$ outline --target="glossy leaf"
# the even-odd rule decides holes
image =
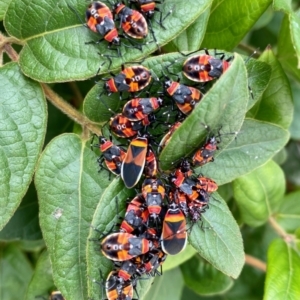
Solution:
[[[154,300],[152,299],[167,300],[171,299],[174,300],[180,300],[181,292],[183,288],[184,285],[182,275],[179,268],[176,268],[171,271],[165,272],[164,272],[163,276],[159,277],[157,277],[154,281],[153,285],[150,290],[143,299],[144,300]]]
[[[211,5],[209,5],[203,13],[198,17],[196,21],[192,24],[184,31],[167,45],[163,48],[169,50],[166,52],[177,51],[195,51],[199,49],[202,41],[204,37],[207,24],[210,15],[210,11]]]
[[[45,98],[39,84],[29,79],[22,75],[16,62],[4,65],[0,70],[0,88],[1,92],[0,105],[0,166],[1,164],[0,179],[1,188],[0,195],[0,230],[6,224],[13,215],[20,203],[28,188],[31,181],[39,154],[42,148],[45,134],[47,117]]]
[[[196,169],[196,172],[200,172],[213,179],[220,185],[231,181],[256,169],[264,164],[278,152],[287,142],[289,137],[289,133],[280,127],[267,123],[250,119],[245,119],[244,123],[236,139],[224,150],[221,142],[220,149],[215,156],[215,161],[211,164],[207,164],[200,168]]]
[[[0,247],[0,271],[1,285],[0,290],[1,300],[22,299],[29,283],[32,275],[32,267],[30,263],[24,253],[15,245],[11,244],[12,245],[8,245]]]
[[[238,6],[236,0],[229,0],[225,1],[221,0],[215,0],[212,5],[210,18],[207,27],[206,34],[202,43],[202,45],[208,48],[216,48],[230,51],[239,43],[249,30],[272,2],[271,0],[246,0],[239,4]]]
[[[300,191],[296,191],[292,193],[290,193],[284,197],[280,207],[279,207],[278,211],[275,215],[275,217],[277,221],[280,225],[285,230],[290,233],[294,233],[299,227],[300,229],[300,208],[299,203]]]
[[[222,133],[238,132],[242,124],[247,106],[248,93],[246,71],[243,59],[237,54],[231,66],[219,79],[187,118],[181,126],[176,130],[167,146],[163,150],[160,156],[161,168],[166,170],[171,167],[173,162],[184,156],[203,141],[207,134],[207,129],[202,124],[206,124],[212,132],[217,132],[222,125]],[[234,139],[234,135],[223,135],[222,143],[225,147]],[[191,149],[186,149],[189,144]]]
[[[251,226],[259,226],[266,222],[271,215],[278,210],[279,204],[283,202],[283,197],[285,190],[285,178],[282,170],[276,163],[271,160],[266,164],[260,167],[248,174],[240,177],[233,182],[234,197],[239,207],[242,218],[245,223]]]
[[[50,259],[47,251],[44,251],[40,256],[37,262],[35,269],[35,271],[32,277],[26,292],[25,300],[30,300],[34,299],[38,296],[43,296],[46,300],[49,295],[49,291],[53,290],[54,286],[53,280],[52,277],[52,269]]]
[[[287,77],[283,69],[270,48],[267,48],[264,52],[259,59],[260,60],[269,64],[272,68],[271,78],[269,84],[262,97],[260,101],[256,103],[256,104],[247,115],[252,118],[265,121],[276,124],[286,129],[288,129],[291,123],[293,116],[293,102],[291,90],[289,82]]]
[[[264,300],[273,299],[271,300],[288,299],[299,299],[300,295],[300,290],[299,283],[298,279],[300,275],[300,259],[299,255],[291,246],[287,244],[284,241],[276,239],[278,240],[274,240],[269,249],[268,254],[267,277],[266,276],[265,287]]]
[[[53,277],[58,289],[61,291],[66,298],[74,299],[79,298],[87,299],[86,255],[87,239],[94,212],[104,190],[110,184],[105,170],[99,173],[97,171],[96,155],[91,151],[79,137],[73,134],[64,134],[52,140],[45,149],[39,163],[36,174],[35,183],[37,189],[40,205],[40,223],[53,267]]]
[[[194,226],[189,237],[189,242],[199,253],[206,260],[223,273],[234,278],[238,277],[244,265],[244,259],[243,242],[239,228],[225,202],[218,194],[214,193],[209,204],[209,208],[202,216],[203,224],[204,230],[200,228],[199,224]]]
[[[5,20],[5,27],[10,34],[20,39],[25,45],[20,55],[20,64],[23,72],[30,77],[42,82],[52,82],[78,80],[86,79],[95,75],[100,65],[108,61],[107,56],[100,57],[98,52],[107,55],[116,56],[116,51],[107,50],[108,43],[104,42],[97,45],[86,45],[85,42],[96,41],[101,38],[82,25],[75,14],[69,8],[66,2],[48,1],[42,2],[37,0],[33,1],[26,0],[21,3],[17,0],[13,0],[10,5]],[[173,8],[174,12],[164,21],[165,31],[153,21],[153,28],[156,38],[160,45],[167,43],[196,20],[201,13],[205,10],[212,0],[198,0],[185,3],[179,0],[167,0],[160,6],[164,15]],[[136,61],[157,50],[157,45],[153,42],[153,38],[150,33],[145,41],[151,44],[143,46],[143,51],[136,49],[122,47],[122,58],[113,58],[112,70],[117,68],[124,62]],[[75,0],[69,2],[78,12],[80,16],[84,16],[87,3]],[[110,64],[107,63],[101,67],[101,72],[107,72]],[[123,43],[128,44],[128,40]]]
[[[167,258],[162,267],[164,272],[174,268],[180,265],[191,258],[193,256],[197,253],[195,249],[188,244],[184,250],[178,254],[174,256],[175,255],[168,255]]]
[[[233,283],[233,280],[216,269],[212,265],[208,263],[197,255],[196,255],[186,262],[180,267],[185,281],[186,285],[195,292],[200,295],[211,296],[211,295],[223,293],[232,287]]]
[[[10,0],[2,0],[0,3],[0,20],[3,20],[4,17],[10,2]]]

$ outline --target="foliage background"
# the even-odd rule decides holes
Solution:
[[[221,49],[248,55],[258,48],[261,55],[257,61],[246,65],[250,73],[246,74],[240,59],[236,57],[229,73],[223,75],[206,97],[207,109],[199,108],[185,123],[182,132],[193,131],[192,126],[200,119],[220,121],[227,126],[241,126],[247,112],[241,131],[244,135],[240,135],[236,142],[226,141],[214,164],[200,169],[219,183],[220,204],[215,203],[207,213],[205,221],[214,224],[216,231],[194,231],[187,250],[165,262],[163,276],[156,278],[149,293],[143,296],[151,284],[151,279],[140,283],[139,294],[146,299],[265,299],[300,299],[300,272],[299,245],[300,211],[299,201],[300,173],[299,145],[300,133],[300,70],[300,14],[298,1],[263,0],[251,1],[224,0],[166,1],[163,6],[164,13],[175,4],[174,13],[166,21],[167,33],[154,24],[155,33],[164,53],[196,50],[200,48]],[[124,189],[120,180],[109,181],[106,173],[98,174],[95,163],[96,155],[89,148],[91,133],[100,134],[98,124],[106,117],[100,113],[104,109],[95,97],[100,88],[94,85],[94,76],[103,59],[96,52],[106,52],[106,43],[89,47],[83,42],[98,38],[82,26],[68,8],[65,1],[4,0],[0,4],[0,56],[1,60],[0,79],[0,229],[0,299],[34,299],[39,295],[46,296],[56,285],[68,299],[87,299],[87,289],[94,299],[100,295],[100,287],[91,282],[93,277],[99,280],[98,265],[106,272],[111,268],[110,264],[98,254],[87,238],[94,233],[89,229],[91,223],[103,231],[111,227],[114,209],[112,198],[127,199],[133,192]],[[228,99],[229,94],[236,101],[233,107],[240,111],[241,121],[235,125],[232,111],[223,116],[218,115],[216,107]],[[179,142],[179,132],[162,155],[167,165],[175,159],[174,145],[178,145],[178,154],[187,152]],[[124,51],[123,61],[135,61],[154,52],[157,47],[151,43],[144,51]],[[159,74],[162,63],[155,54],[145,62]],[[255,96],[254,102],[242,102],[247,96],[246,75]],[[86,5],[85,1],[70,1],[83,16]],[[243,268],[242,244],[238,242],[240,234],[232,215],[239,225],[244,245],[246,263]],[[246,165],[238,149],[251,153],[252,158]],[[113,71],[119,68],[121,60],[115,59],[112,66]],[[161,61],[172,61],[175,54],[167,54]],[[111,103],[116,110],[119,104],[117,95]],[[205,136],[203,131],[193,137],[199,141]],[[223,95],[210,106],[216,95]],[[236,256],[241,255],[236,264],[232,262]],[[214,234],[220,239],[213,243]],[[108,72],[105,65],[100,72]]]

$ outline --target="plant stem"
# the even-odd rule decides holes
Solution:
[[[266,263],[250,255],[246,254],[245,255],[245,260],[246,264],[250,265],[251,266],[264,272],[266,272]]]
[[[63,99],[58,95],[45,83],[40,83],[46,96],[49,101],[61,111],[64,113],[74,121],[82,126],[83,130],[83,138],[89,138],[87,133],[87,129],[97,135],[102,135],[100,128],[94,123],[82,114]],[[12,61],[18,61],[19,57],[18,53],[14,50],[10,43],[6,43],[2,42],[3,38],[3,35],[0,35],[0,40],[1,44],[8,55]]]
[[[276,233],[284,239],[284,241],[288,243],[292,243],[294,241],[294,237],[286,232],[276,221],[273,217],[270,217],[269,220],[269,222],[272,227],[276,232]]]

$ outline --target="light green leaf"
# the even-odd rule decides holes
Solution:
[[[300,191],[296,191],[289,194],[284,197],[280,207],[279,207],[278,211],[275,215],[275,217],[280,226],[282,226],[286,231],[290,233],[294,233],[299,227],[300,229],[300,208],[299,203]]]
[[[7,10],[7,6],[8,7],[11,0],[1,0],[0,5],[0,20],[4,20],[3,19]]]
[[[261,61],[268,63],[272,68],[271,78],[269,84],[267,88],[263,94],[261,100],[257,102],[255,106],[251,109],[247,115],[249,117],[265,121],[276,124],[284,128],[284,129],[288,129],[292,121],[293,115],[293,102],[291,90],[290,86],[289,81],[283,69],[270,48],[268,47],[263,53],[259,59]]]
[[[243,242],[239,228],[224,200],[216,193],[214,193],[210,202],[209,208],[202,216],[203,224],[204,230],[200,228],[199,224],[194,226],[193,227],[189,236],[189,242],[199,253],[199,254],[209,262],[217,269],[223,273],[234,278],[238,277],[243,267],[245,258],[243,248]]]
[[[254,170],[265,163],[279,151],[280,151],[287,142],[289,137],[289,133],[280,127],[267,123],[255,120],[245,119],[244,123],[236,139],[226,148],[224,150],[221,142],[220,147],[220,151],[215,154],[215,161],[211,164],[207,164],[200,168],[196,169],[196,172],[200,172],[213,179],[220,185],[231,181]]]
[[[277,239],[272,242],[268,251],[268,257],[267,274],[265,283],[265,287],[264,300],[300,299],[300,288],[299,284],[300,272],[300,259],[299,255],[292,247],[281,240]]]
[[[217,294],[224,293],[233,286],[233,280],[216,269],[213,266],[197,255],[196,255],[186,262],[180,267],[183,275],[184,280],[186,285],[196,293],[200,295],[211,296]]]
[[[207,27],[206,34],[202,43],[203,47],[210,48],[216,48],[230,51],[237,45],[267,8],[272,1],[270,0],[245,0],[237,5],[236,0],[229,0],[225,1],[221,0],[214,0],[211,10],[211,13]]]
[[[45,99],[41,88],[39,84],[27,78],[20,72],[19,67],[16,63],[10,63],[0,68],[0,88],[1,92],[0,105],[0,181],[1,188],[0,193],[0,228],[1,230],[13,215],[19,205],[27,190],[31,181],[39,154],[42,148],[46,129],[47,115]]]
[[[266,164],[260,167],[248,174],[240,177],[233,182],[234,197],[239,207],[242,218],[245,223],[251,226],[259,226],[266,222],[270,216],[276,212],[280,203],[282,203],[285,190],[285,178],[282,170],[276,163],[271,160]]]

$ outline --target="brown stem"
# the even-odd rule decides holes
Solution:
[[[19,60],[19,56],[17,52],[15,51],[11,45],[12,44],[5,44],[4,47],[4,49],[7,54],[11,60],[16,62],[17,61]]]
[[[242,43],[238,44],[237,48],[242,49],[240,50],[246,51],[250,55],[254,52],[255,52],[259,55],[261,55],[262,52],[258,49]]]
[[[272,227],[277,233],[280,236],[288,243],[292,243],[294,241],[294,237],[286,232],[276,221],[273,217],[270,217],[269,220],[269,222]]]
[[[80,108],[81,105],[83,101],[83,97],[80,90],[79,89],[76,83],[77,82],[68,82],[68,84],[71,89],[74,96],[72,103],[74,107],[79,108]]]
[[[246,264],[250,265],[251,266],[264,272],[266,272],[266,263],[250,255],[246,254],[245,255],[245,260]]]
[[[41,83],[42,87],[47,98],[50,102],[74,121],[79,124],[83,127],[83,131],[86,133],[85,129],[87,129],[92,132],[98,135],[102,135],[101,131],[96,124],[92,124],[92,121],[87,118],[65,101],[51,89],[50,89],[48,85]]]

